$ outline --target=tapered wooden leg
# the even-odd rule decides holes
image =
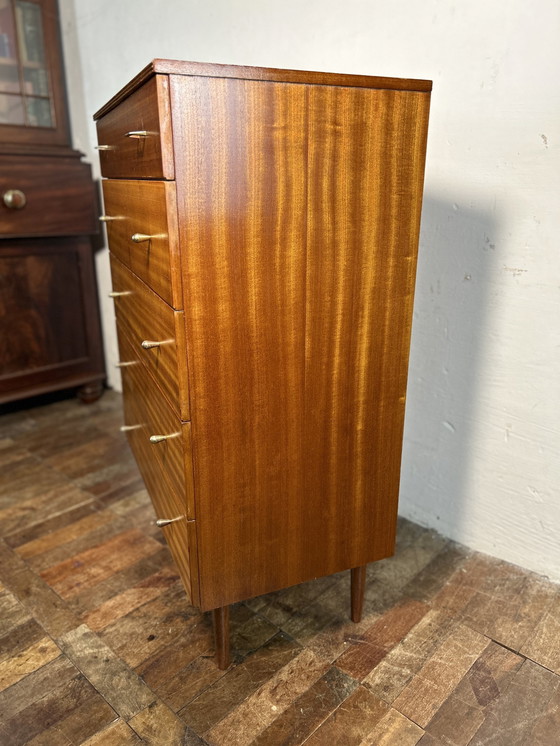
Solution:
[[[351,620],[357,623],[361,621],[362,615],[365,589],[366,571],[366,565],[351,569]]]
[[[219,669],[223,670],[229,667],[230,661],[229,615],[229,606],[223,606],[213,610],[213,620],[216,655],[216,662]]]

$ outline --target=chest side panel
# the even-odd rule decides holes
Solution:
[[[236,80],[171,77],[171,95],[190,381],[201,599],[207,609],[387,556],[393,548],[423,157],[425,118],[419,116],[423,94]]]

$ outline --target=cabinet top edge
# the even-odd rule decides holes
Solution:
[[[232,78],[268,82],[276,82],[353,87],[429,93],[432,89],[432,81],[415,79],[371,76],[352,74],[309,71],[196,62],[162,59],[154,59],[139,73],[94,114],[94,121],[102,117],[155,74],[176,75],[203,77]]]

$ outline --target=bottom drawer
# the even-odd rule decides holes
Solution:
[[[198,574],[198,561],[196,549],[196,528],[194,520],[187,520],[186,502],[184,497],[179,497],[171,486],[165,470],[155,457],[142,428],[127,430],[127,437],[153,505],[158,519],[173,519],[171,523],[162,527],[163,533],[177,567],[191,603],[197,605],[199,601]],[[130,398],[124,397],[125,421],[127,425],[136,425],[140,416]]]

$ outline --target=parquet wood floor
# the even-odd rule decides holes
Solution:
[[[359,625],[349,621],[349,572],[325,578],[233,606],[231,624],[234,662],[227,672],[218,670],[214,663],[210,619],[188,606],[140,478],[119,427],[122,421],[120,395],[110,392],[89,408],[72,399],[3,409],[0,424],[0,744],[117,746],[121,744],[307,746],[554,746],[560,743],[560,587],[521,569],[469,551],[407,521],[400,522],[397,556],[369,567],[364,618]]]

